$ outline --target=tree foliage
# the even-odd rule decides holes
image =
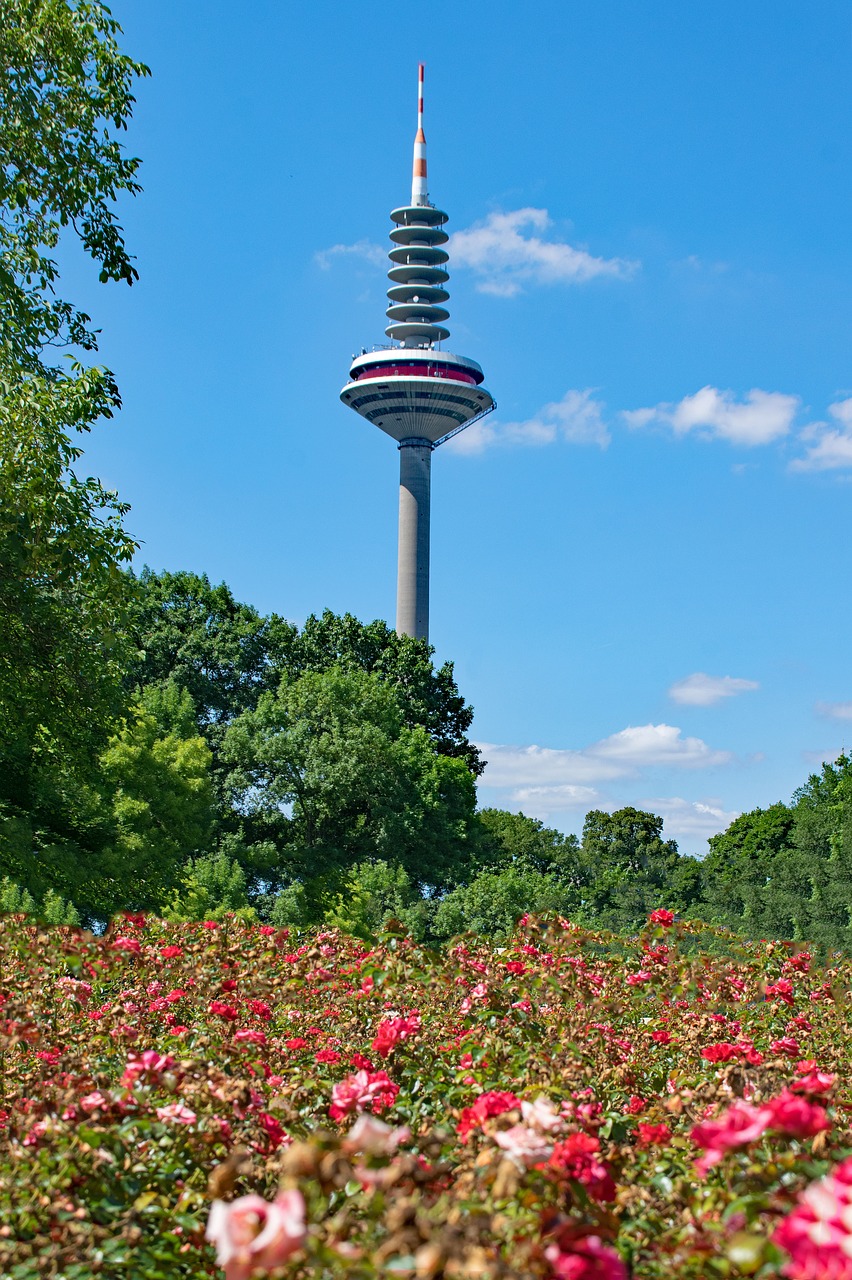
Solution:
[[[708,917],[752,935],[811,940],[829,948],[852,948],[852,760],[843,753],[834,763],[825,763],[794,795],[790,805],[778,804],[742,815],[724,832],[710,840],[711,851],[704,866],[704,912]]]
[[[88,316],[58,293],[59,275],[55,254],[61,238],[79,243],[98,268],[101,280],[133,280],[136,274],[115,215],[116,198],[137,192],[138,159],[126,156],[120,138],[133,109],[132,82],[148,70],[122,53],[116,43],[120,29],[104,5],[86,0],[0,0],[0,727],[0,799],[28,810],[41,768],[74,759],[80,767],[92,760],[121,709],[127,580],[121,569],[136,547],[121,525],[127,508],[95,480],[79,478],[74,468],[81,456],[76,437],[116,411],[120,399],[112,374],[69,358],[98,345]]]
[[[9,375],[0,386],[0,796],[9,803],[30,806],[37,770],[58,757],[86,765],[124,705],[122,682],[130,655],[126,626],[128,582],[121,568],[136,547],[121,525],[126,508],[95,479],[79,479],[72,469],[82,453],[69,434],[69,427],[87,430],[94,416],[112,413],[109,389],[98,372],[80,370],[78,376],[51,381],[37,376]]]
[[[334,667],[327,671],[309,671],[293,681],[283,680],[277,694],[262,694],[256,710],[243,713],[227,730],[221,754],[231,769],[226,783],[235,809],[256,838],[265,838],[279,850],[278,876],[322,887],[324,895],[359,862],[375,860],[397,862],[419,887],[445,886],[456,879],[467,855],[467,838],[475,803],[474,780],[463,761],[436,753],[423,727],[408,728],[392,687],[370,672]]]
[[[134,603],[134,629],[140,653],[128,679],[146,686],[172,681],[189,693],[196,709],[199,725],[214,747],[219,745],[222,730],[239,714],[255,708],[260,694],[277,688],[286,655],[293,643],[298,630],[276,614],[265,617],[250,605],[237,602],[227,584],[212,585],[206,576],[185,571],[156,573],[147,568],[142,571]]]
[[[45,360],[45,350],[72,347],[93,351],[97,344],[88,314],[57,295],[59,270],[54,255],[63,233],[73,235],[99,269],[100,279],[133,282],[137,275],[115,214],[115,200],[122,193],[136,194],[140,190],[136,177],[140,160],[126,155],[120,139],[133,110],[132,82],[149,70],[120,51],[117,41],[121,29],[105,5],[95,0],[0,0],[0,321],[4,364],[40,376],[56,372]]]

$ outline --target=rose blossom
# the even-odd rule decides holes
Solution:
[[[458,1126],[458,1133],[461,1140],[466,1142],[471,1131],[483,1125],[485,1121],[511,1110],[520,1108],[520,1100],[510,1091],[491,1091],[480,1095],[472,1105],[463,1109]]]
[[[757,1108],[746,1102],[741,1102],[733,1105],[715,1121],[705,1121],[694,1126],[691,1132],[691,1139],[707,1153],[695,1163],[696,1171],[703,1176],[709,1168],[720,1162],[726,1151],[759,1139],[771,1123],[771,1114],[764,1108]]]
[[[158,1053],[154,1050],[146,1050],[139,1055],[131,1054],[126,1065],[125,1070],[121,1078],[121,1083],[126,1087],[132,1087],[138,1080],[143,1079],[148,1083],[158,1083],[163,1073],[168,1071],[175,1066],[175,1060],[171,1055]]]
[[[770,1100],[763,1109],[770,1117],[770,1127],[797,1138],[811,1137],[830,1128],[831,1124],[823,1107],[785,1089],[778,1097]]]
[[[379,1025],[371,1047],[376,1052],[383,1058],[387,1057],[396,1044],[403,1042],[412,1034],[421,1029],[421,1019],[419,1014],[416,1010],[404,1017],[399,1017],[383,1020]]]
[[[233,1006],[225,1002],[214,1000],[209,1003],[208,1009],[210,1013],[216,1014],[222,1017],[228,1021],[236,1021],[239,1016],[238,1010]]]
[[[521,1111],[524,1122],[530,1127],[541,1133],[559,1132],[564,1126],[563,1116],[554,1109],[549,1099],[543,1095],[539,1095],[534,1102],[521,1101]]]
[[[134,954],[141,954],[141,948],[140,943],[135,939],[124,937],[119,937],[110,943],[111,948],[115,950],[122,951]]]
[[[795,1209],[781,1223],[772,1235],[772,1242],[791,1256],[782,1273],[792,1280],[852,1280],[852,1159],[847,1159],[823,1178],[810,1184],[801,1195]]]
[[[667,928],[674,924],[674,914],[671,910],[663,908],[659,908],[650,913],[648,919],[650,924],[657,924]]]
[[[412,1134],[407,1126],[394,1128],[373,1116],[361,1113],[341,1144],[342,1150],[349,1154],[362,1153],[379,1156],[392,1155],[401,1143],[408,1141]]]
[[[581,1183],[592,1198],[603,1202],[613,1201],[616,1194],[616,1187],[608,1166],[599,1159],[600,1142],[597,1138],[584,1132],[570,1134],[564,1139],[556,1143],[549,1161],[549,1166],[557,1176],[565,1176]]]
[[[67,1000],[76,999],[80,1005],[86,1006],[92,993],[92,986],[87,982],[75,979],[69,976],[61,976],[56,983]]]
[[[249,1029],[240,1029],[235,1032],[234,1039],[237,1042],[245,1042],[264,1046],[267,1042],[267,1037],[265,1033],[259,1030]]]
[[[799,1058],[801,1050],[798,1042],[793,1036],[786,1036],[773,1040],[770,1044],[770,1051],[776,1054],[786,1054],[787,1056]]]
[[[88,1114],[92,1113],[93,1111],[108,1108],[111,1104],[110,1099],[103,1094],[100,1090],[96,1090],[79,1099],[79,1104],[82,1110]]]
[[[587,1236],[572,1243],[567,1251],[552,1243],[544,1250],[545,1256],[559,1280],[627,1280],[627,1272],[618,1254],[603,1244],[599,1236]]]
[[[156,1113],[159,1119],[185,1125],[195,1124],[197,1118],[195,1113],[182,1103],[176,1102],[156,1109]]]
[[[789,979],[782,979],[778,980],[775,984],[767,985],[765,989],[765,994],[767,998],[775,997],[784,1003],[792,1005],[794,1001],[793,986]]]
[[[508,1129],[497,1132],[494,1136],[495,1141],[506,1153],[509,1159],[522,1168],[529,1168],[548,1160],[553,1151],[553,1145],[540,1133],[522,1124],[517,1124]]]
[[[831,1073],[814,1070],[799,1077],[791,1087],[795,1092],[816,1093],[825,1093],[831,1090],[835,1082],[836,1076]]]
[[[339,1120],[345,1115],[353,1111],[362,1112],[368,1104],[374,1109],[392,1105],[399,1090],[399,1086],[392,1082],[384,1071],[372,1073],[362,1070],[337,1083],[332,1089],[332,1103],[328,1111],[332,1119]]]
[[[305,1239],[305,1206],[303,1197],[297,1189],[280,1192],[272,1204],[253,1194],[242,1196],[230,1203],[216,1200],[212,1204],[205,1235],[216,1247],[218,1265],[224,1268],[225,1280],[248,1280],[255,1272],[268,1272],[283,1265],[289,1257],[300,1249]]]
[[[641,1146],[666,1145],[672,1137],[671,1128],[666,1123],[653,1123],[639,1122],[638,1129],[637,1145]]]

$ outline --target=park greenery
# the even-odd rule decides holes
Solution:
[[[198,574],[122,573],[124,633],[113,615],[113,644],[127,656],[100,721],[89,714],[90,754],[61,733],[74,708],[55,708],[62,691],[46,690],[39,751],[31,751],[25,771],[4,742],[0,808],[0,903],[50,920],[100,927],[120,909],[153,911],[172,919],[220,919],[226,911],[280,926],[329,923],[366,938],[396,917],[420,940],[446,939],[466,930],[504,937],[524,911],[557,911],[586,926],[631,931],[663,900],[685,917],[728,926],[746,936],[806,939],[831,949],[852,947],[848,908],[852,893],[852,761],[844,756],[806,781],[791,801],[742,815],[712,841],[704,860],[680,853],[656,815],[629,808],[588,813],[579,840],[524,815],[476,807],[475,781],[484,764],[468,736],[473,712],[458,692],[450,663],[436,668],[426,643],[399,636],[382,622],[367,624],[326,612],[297,628],[276,615],[265,616]],[[23,649],[6,654],[21,661],[4,703],[4,722],[18,727],[35,703]]]
[[[477,807],[476,783],[486,765],[470,735],[474,711],[426,642],[325,610],[298,627],[275,613],[266,616],[199,572],[138,570],[126,504],[81,470],[83,437],[121,409],[114,375],[91,362],[98,340],[91,318],[60,294],[60,256],[82,248],[103,281],[132,283],[137,274],[116,216],[116,200],[136,195],[139,162],[122,147],[143,65],[120,52],[118,25],[100,0],[0,0],[0,1269],[15,1280],[57,1280],[260,1275],[580,1280],[785,1274],[791,1280],[852,1280],[852,1138],[848,1123],[852,924],[852,759],[844,755],[807,779],[791,800],[738,816],[702,860],[680,852],[656,815],[630,808],[588,812],[579,839],[522,814]]]
[[[137,544],[126,527],[126,504],[80,471],[82,436],[121,407],[112,373],[87,361],[98,344],[91,318],[60,294],[59,249],[76,243],[92,259],[102,281],[133,282],[137,273],[116,217],[116,199],[137,194],[139,161],[127,155],[121,142],[133,109],[132,83],[148,69],[119,51],[117,22],[98,0],[0,0],[0,633],[0,907],[99,929],[121,909],[154,911],[174,920],[221,917],[227,912],[281,926],[330,923],[366,938],[396,917],[421,940],[440,940],[468,929],[502,938],[524,911],[557,911],[595,927],[632,931],[663,899],[683,916],[723,924],[748,936],[806,938],[827,948],[852,946],[852,763],[845,755],[807,780],[791,801],[743,815],[714,840],[704,861],[680,853],[655,815],[630,809],[588,813],[580,840],[520,814],[476,809],[476,782],[485,764],[469,735],[474,714],[456,685],[452,664],[435,665],[431,647],[376,623],[322,612],[298,628],[277,614],[265,615],[197,572],[131,571]]]

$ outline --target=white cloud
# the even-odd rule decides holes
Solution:
[[[633,769],[655,765],[670,765],[689,768],[701,768],[727,763],[731,758],[728,752],[714,750],[699,738],[683,738],[679,728],[665,724],[649,725],[626,728],[594,745],[588,751],[593,757],[622,762]]]
[[[515,798],[519,790],[540,789],[588,787],[593,784],[633,775],[644,768],[663,766],[692,769],[724,765],[732,759],[730,753],[713,749],[699,738],[682,737],[680,728],[664,724],[628,727],[582,750],[544,748],[534,745],[526,747],[483,743],[478,744],[488,762],[483,777],[483,786],[513,789]]]
[[[494,423],[487,419],[475,424],[451,440],[447,447],[458,453],[476,454],[495,444],[524,445],[547,445],[559,440],[574,444],[593,444],[605,448],[611,439],[603,418],[603,405],[593,398],[593,391],[568,390],[560,401],[547,404],[531,418],[522,422]]]
[[[387,252],[379,245],[363,239],[351,244],[336,244],[328,248],[315,253],[314,260],[321,269],[326,270],[330,269],[334,260],[342,256],[348,256],[360,258],[372,264],[380,265],[386,261]]]
[[[718,677],[698,672],[674,683],[667,692],[672,700],[683,705],[710,706],[726,698],[759,688],[758,682],[746,679],[727,676]]]
[[[478,743],[484,757],[488,762],[482,779],[485,786],[502,788],[576,786],[618,778],[626,771],[617,764],[594,758],[588,752],[540,747],[536,745],[520,746]]]
[[[737,401],[733,392],[720,390],[711,386],[705,386],[693,395],[685,397],[675,404],[661,403],[654,407],[622,412],[629,427],[638,428],[654,425],[668,426],[679,436],[695,431],[708,438],[720,438],[737,445],[753,446],[767,444],[789,433],[800,402],[798,397],[778,392],[768,392],[758,389],[750,390],[742,401]]]
[[[816,470],[828,470],[852,467],[852,397],[829,405],[829,411],[835,423],[819,422],[811,424],[800,433],[800,438],[808,447],[805,456],[791,461],[790,469],[795,471]]]
[[[542,239],[540,235],[524,233],[547,231],[553,224],[546,209],[524,208],[512,212],[491,214],[483,220],[451,235],[449,247],[452,266],[470,269],[478,277],[476,287],[481,291],[504,297],[514,296],[529,284],[571,284],[584,282],[600,275],[625,279],[634,273],[639,264],[619,258],[607,259],[594,256],[563,241]]]
[[[725,811],[717,801],[695,802],[676,797],[643,799],[640,806],[663,817],[666,837],[676,839],[679,845],[705,841],[711,836],[726,829],[738,815],[739,811]]]
[[[543,238],[530,232],[546,232],[553,224],[546,209],[525,208],[507,213],[493,213],[483,220],[453,234],[448,245],[452,268],[470,269],[476,279],[476,288],[483,292],[505,297],[513,296],[529,285],[576,284],[600,276],[627,279],[638,269],[638,263],[619,258],[607,259],[595,256],[564,241]],[[334,259],[348,254],[379,264],[386,260],[386,250],[366,239],[353,244],[337,244],[315,253],[315,261],[323,270],[329,269]]]
[[[509,803],[519,807],[532,816],[538,816],[542,813],[573,811],[585,812],[594,807],[600,807],[601,796],[595,788],[569,784],[552,786],[537,786],[517,788],[512,792]]]
[[[852,702],[838,702],[834,703],[826,702],[819,702],[815,705],[815,709],[818,715],[831,719],[842,720],[852,720]]]

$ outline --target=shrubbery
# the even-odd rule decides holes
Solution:
[[[507,1277],[610,1280],[785,1274],[796,1280],[836,1280],[849,1274],[850,1064],[849,1011],[852,965],[843,959],[824,969],[794,944],[748,944],[657,910],[640,938],[589,933],[559,918],[525,921],[504,948],[466,937],[437,954],[395,933],[372,945],[331,930],[301,933],[224,918],[194,925],[126,917],[99,939],[69,928],[45,930],[10,916],[0,923],[2,957],[0,1271],[12,1277],[195,1277],[218,1274],[205,1229],[214,1200],[213,1232],[230,1280],[278,1258],[292,1276]],[[282,1187],[289,1197],[269,1208]]]

